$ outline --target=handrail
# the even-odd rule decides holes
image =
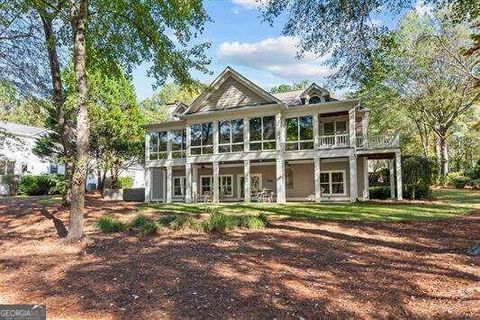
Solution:
[[[366,136],[357,136],[356,140],[356,144],[357,148],[371,149],[386,148],[396,148],[400,147],[399,131],[394,131],[396,132],[390,134],[374,135],[370,134]]]

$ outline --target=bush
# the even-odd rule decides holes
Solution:
[[[403,194],[404,198],[411,199],[420,199],[429,197],[431,192],[430,187],[433,177],[433,164],[428,158],[416,156],[404,157],[402,160],[402,174]]]
[[[479,160],[472,169],[466,170],[464,175],[474,180],[480,179],[480,160]]]
[[[20,194],[32,196],[37,195],[42,195],[63,194],[66,190],[66,183],[64,177],[60,175],[44,174],[46,175],[25,175],[21,177],[18,186],[18,193]]]
[[[176,218],[171,221],[168,225],[171,228],[176,231],[188,228],[196,230],[199,228],[198,223],[193,220],[193,218],[187,215],[176,215]]]
[[[238,217],[238,226],[241,227],[251,229],[261,229],[266,227],[267,225],[267,218],[265,214],[261,213],[260,215],[256,216],[249,215],[243,216]]]
[[[144,235],[152,235],[156,233],[158,228],[157,224],[153,221],[145,216],[141,214],[135,216],[129,224],[130,228],[135,231],[139,232]]]
[[[135,216],[129,224],[131,228],[140,228],[144,226],[146,224],[152,220],[149,219],[145,216],[141,214],[140,214],[136,216]]]
[[[111,188],[118,189],[132,188],[134,183],[133,178],[126,176],[119,176],[114,186]]]
[[[152,235],[156,233],[158,228],[157,224],[155,222],[151,221],[147,221],[142,227],[141,232],[144,235]]]
[[[480,179],[474,179],[470,181],[468,185],[470,186],[474,189],[480,190]]]
[[[452,186],[458,189],[462,189],[468,184],[472,181],[471,180],[470,178],[463,175],[463,173],[459,172],[453,172],[448,174],[445,180],[445,184],[449,186]]]
[[[370,199],[377,199],[381,200],[390,199],[391,197],[391,190],[390,186],[377,186],[375,187],[370,187],[369,190],[369,195]]]
[[[237,222],[235,217],[229,216],[217,211],[212,212],[209,217],[209,218],[202,223],[202,227],[205,232],[211,232],[224,233],[228,230],[235,228],[238,224],[238,220]]]
[[[97,226],[102,232],[107,233],[112,233],[124,231],[126,228],[125,224],[124,224],[116,218],[111,216],[106,216],[99,219],[96,224]]]

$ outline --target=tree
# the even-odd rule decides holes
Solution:
[[[173,83],[164,84],[153,96],[142,101],[140,105],[143,113],[145,114],[145,118],[148,123],[156,123],[166,121],[166,108],[167,104],[177,102],[183,103],[188,105],[206,89],[205,85],[199,83],[195,83],[192,85],[181,85]]]
[[[423,148],[427,156],[430,135],[434,133],[436,141],[435,149],[439,176],[443,177],[448,173],[449,167],[448,139],[454,125],[475,105],[480,95],[479,89],[475,87],[475,76],[479,71],[479,62],[470,57],[462,55],[462,49],[469,44],[469,23],[454,23],[448,8],[431,16],[419,16],[415,11],[407,14],[396,31],[386,37],[383,48],[376,51],[369,68],[365,70],[365,77],[362,83],[363,98],[382,92],[386,98],[384,103],[392,107],[388,111],[395,115],[402,113],[411,120],[421,137]]]
[[[295,83],[291,84],[293,85],[287,84],[283,84],[276,86],[272,87],[270,91],[272,93],[279,93],[293,91],[306,89],[308,87],[309,83],[309,81],[307,80],[303,80],[303,81]]]

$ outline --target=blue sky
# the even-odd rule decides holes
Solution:
[[[297,39],[282,36],[283,19],[277,20],[273,27],[262,21],[256,0],[204,0],[205,7],[213,22],[208,23],[203,34],[199,36],[198,41],[203,42],[210,41],[212,46],[207,53],[212,60],[209,70],[213,72],[213,76],[194,72],[195,78],[205,83],[209,83],[228,65],[232,67],[257,84],[267,90],[275,85],[307,79],[321,84],[325,82],[325,77],[333,71],[327,66],[322,65],[322,59],[311,54],[307,54],[301,61],[295,58]],[[133,75],[133,79],[138,99],[142,100],[153,95],[152,83],[155,81],[146,75],[147,66],[143,65],[136,69]],[[393,27],[398,19],[390,16],[379,16],[374,18],[379,23]]]

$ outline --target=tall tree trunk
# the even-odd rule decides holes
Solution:
[[[68,240],[77,240],[82,238],[84,233],[83,224],[83,216],[85,197],[85,188],[88,160],[89,132],[88,107],[88,93],[86,67],[86,41],[85,36],[88,11],[88,0],[70,0],[71,8],[70,12],[72,25],[74,46],[74,64],[77,98],[77,123],[76,130],[77,134],[76,147],[75,169],[72,182],[72,198],[70,210]]]
[[[437,140],[436,149],[438,169],[439,178],[444,178],[449,172],[449,163],[448,146],[447,142],[446,133],[444,132],[437,132]]]
[[[42,22],[45,36],[45,42],[48,54],[49,63],[53,90],[53,102],[55,107],[58,125],[58,131],[62,144],[63,152],[67,159],[65,171],[65,178],[67,182],[67,190],[63,196],[62,203],[65,206],[70,206],[71,184],[74,167],[71,161],[72,147],[70,142],[69,129],[67,125],[66,113],[64,107],[64,100],[62,90],[62,83],[60,65],[57,52],[57,44],[53,28],[53,19],[52,15],[42,10],[39,10],[39,14]]]

